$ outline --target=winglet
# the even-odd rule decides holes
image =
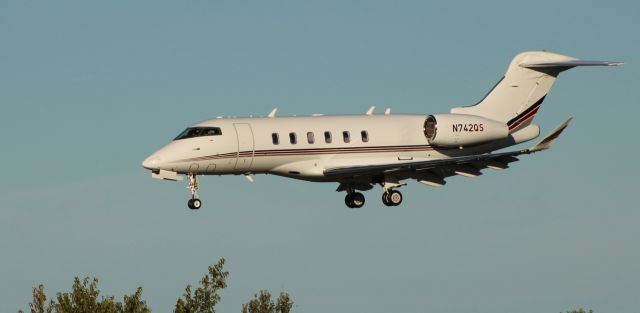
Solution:
[[[268,115],[269,118],[271,118],[275,117],[276,113],[278,109],[276,108],[274,108]]]
[[[529,149],[529,152],[536,152],[544,150],[549,149],[553,143],[559,136],[568,126],[571,121],[572,121],[573,117],[570,117],[557,127],[548,135],[538,143],[534,146]]]

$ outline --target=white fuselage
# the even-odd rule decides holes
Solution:
[[[191,127],[215,127],[220,129],[221,134],[213,136],[204,136],[174,140],[147,158],[143,164],[147,168],[164,170],[184,174],[213,175],[261,173],[272,174],[313,181],[325,181],[323,169],[329,167],[382,163],[401,162],[444,158],[472,153],[482,153],[506,146],[486,145],[463,149],[455,148],[437,148],[429,144],[424,134],[425,115],[342,115],[336,116],[275,117],[245,118],[220,118],[204,121]]]
[[[373,106],[365,115],[275,117],[276,108],[267,117],[253,118],[219,118],[205,121],[188,128],[171,142],[143,161],[143,166],[152,171],[152,178],[180,181],[185,173],[192,196],[187,205],[192,209],[199,209],[203,203],[197,197],[199,184],[198,175],[245,174],[252,181],[251,174],[272,174],[311,181],[340,183],[336,191],[346,191],[345,204],[352,209],[362,207],[366,199],[359,191],[369,190],[378,183],[383,189],[382,202],[389,207],[402,203],[402,195],[396,189],[403,185],[401,181],[411,179],[430,186],[444,186],[446,178],[456,175],[478,176],[484,168],[504,169],[520,155],[546,150],[570,123],[570,117],[536,145],[528,149],[496,153],[490,152],[534,139],[540,134],[539,126],[531,124],[559,74],[576,66],[618,66],[623,62],[599,61],[586,61],[546,51],[529,51],[515,55],[504,75],[482,100],[474,105],[450,109],[449,113],[426,115],[419,114],[407,115],[373,115]]]

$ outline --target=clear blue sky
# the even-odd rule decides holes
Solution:
[[[638,1],[491,1],[431,4],[425,1],[102,1],[1,1],[0,8],[0,116],[2,174],[0,180],[0,312],[13,312],[27,305],[32,287],[43,282],[50,293],[69,289],[73,276],[98,276],[104,293],[119,296],[143,285],[145,297],[156,312],[169,312],[186,284],[196,282],[216,259],[225,256],[231,276],[218,311],[235,312],[259,289],[291,292],[298,312],[556,312],[582,306],[601,312],[637,312],[640,308],[640,218],[637,132],[640,41],[640,5]],[[363,209],[348,210],[334,184],[304,183],[271,176],[258,176],[252,185],[241,177],[205,177],[201,194],[206,207],[197,212],[188,211],[185,184],[153,180],[140,165],[142,159],[194,122],[220,115],[266,114],[277,105],[281,114],[364,113],[369,106],[392,107],[393,112],[424,113],[446,112],[450,107],[474,103],[496,82],[518,51],[544,49],[581,58],[628,61],[622,68],[580,68],[562,74],[535,120],[546,133],[567,116],[576,116],[573,124],[550,151],[525,158],[505,172],[490,171],[476,179],[454,177],[445,188],[435,189],[413,183],[403,189],[405,201],[401,207],[382,207],[378,188],[366,193],[369,201]]]

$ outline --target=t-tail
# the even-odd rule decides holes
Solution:
[[[509,132],[515,132],[529,125],[538,111],[560,72],[579,66],[615,66],[623,64],[622,62],[600,61],[586,61],[563,55],[544,51],[532,51],[518,54],[512,61],[507,71],[503,77],[480,102],[472,106],[455,108],[451,109],[451,113],[477,115],[508,124]]]

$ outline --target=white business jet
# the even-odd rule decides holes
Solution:
[[[402,181],[412,179],[429,186],[443,186],[447,177],[458,175],[470,177],[481,175],[482,168],[506,169],[509,163],[517,161],[517,156],[547,149],[568,125],[572,118],[567,119],[542,140],[528,149],[505,152],[492,152],[539,137],[540,129],[532,121],[560,72],[579,66],[618,66],[623,62],[587,61],[544,51],[522,52],[513,59],[504,76],[479,103],[471,106],[451,109],[450,113],[434,114],[390,114],[389,108],[382,114],[374,114],[373,107],[364,115],[310,116],[276,117],[276,108],[267,117],[249,118],[215,118],[190,126],[169,143],[143,161],[143,167],[152,171],[152,178],[177,181],[186,175],[192,198],[187,202],[190,209],[199,209],[203,204],[198,198],[199,184],[198,175],[245,175],[252,182],[254,174],[271,174],[313,182],[335,182],[339,184],[337,191],[346,191],[345,204],[351,208],[359,208],[365,204],[365,197],[360,191],[371,190],[376,184],[382,187],[382,202],[388,206],[398,206],[404,197],[397,189],[404,185]]]

